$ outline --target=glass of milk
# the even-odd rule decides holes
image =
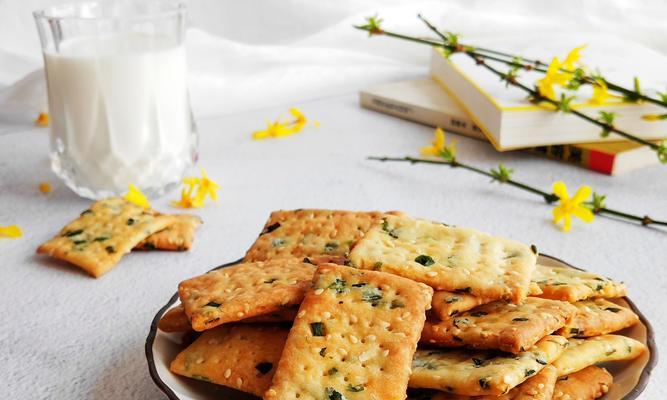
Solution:
[[[185,172],[197,160],[197,135],[191,112],[187,84],[186,52],[184,45],[186,12],[184,4],[161,0],[100,0],[54,6],[34,13],[42,46],[47,84],[51,130],[50,157],[53,171],[77,194],[93,199],[119,195],[127,191],[131,183],[150,196],[160,196],[178,185]]]

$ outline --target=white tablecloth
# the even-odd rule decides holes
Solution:
[[[148,376],[143,347],[152,317],[174,292],[179,281],[240,257],[252,242],[272,209],[316,207],[351,209],[399,209],[419,216],[477,228],[537,245],[541,251],[628,283],[632,298],[653,323],[659,348],[667,349],[667,247],[667,233],[600,217],[591,225],[576,224],[572,233],[564,234],[550,223],[551,209],[535,196],[497,184],[465,171],[433,166],[376,163],[364,159],[368,154],[413,155],[432,138],[428,128],[359,109],[355,92],[371,83],[410,78],[424,74],[428,50],[415,45],[382,39],[369,40],[349,26],[378,10],[389,25],[416,34],[426,33],[413,16],[419,11],[472,40],[529,32],[619,32],[665,53],[665,8],[660,2],[590,1],[579,7],[568,2],[486,1],[413,2],[397,1],[314,2],[305,0],[240,2],[217,0],[191,1],[193,28],[188,37],[191,92],[201,134],[201,165],[222,185],[219,201],[197,211],[205,220],[192,251],[180,254],[152,252],[129,255],[111,272],[97,281],[67,265],[34,255],[35,248],[90,204],[60,184],[49,170],[47,129],[32,129],[32,118],[45,107],[41,71],[20,79],[42,65],[30,11],[54,0],[0,1],[0,166],[0,168],[0,225],[20,224],[26,235],[18,240],[0,240],[0,284],[3,324],[0,330],[1,399],[142,399],[162,397]],[[667,219],[667,168],[656,166],[613,178],[526,154],[499,154],[483,143],[459,137],[460,157],[488,168],[502,162],[516,170],[516,178],[547,189],[560,178],[573,189],[584,183],[609,196],[608,204],[619,209]],[[306,115],[321,122],[321,127],[283,140],[251,142],[250,133],[295,105],[301,105]],[[659,363],[643,399],[667,399],[667,367]],[[45,196],[36,189],[40,181],[50,181],[55,192]],[[176,211],[167,204],[176,194],[153,203],[159,210]]]
[[[206,222],[198,233],[194,249],[187,253],[140,252],[126,256],[114,270],[99,279],[92,279],[73,267],[34,255],[34,249],[90,203],[75,196],[52,176],[47,161],[47,131],[43,129],[0,136],[0,222],[20,224],[26,235],[18,240],[0,240],[0,292],[3,296],[0,363],[5,374],[0,397],[18,399],[46,398],[139,399],[160,397],[147,372],[143,346],[152,317],[175,291],[179,281],[240,257],[253,241],[271,210],[310,207],[353,209],[400,209],[414,215],[480,229],[538,245],[540,251],[628,283],[632,298],[654,325],[659,348],[667,349],[667,320],[664,307],[667,284],[665,233],[601,217],[589,225],[576,223],[572,233],[561,233],[550,221],[551,209],[538,198],[461,170],[432,166],[378,163],[365,160],[367,154],[415,155],[419,147],[431,139],[431,129],[358,108],[356,94],[302,103],[306,115],[320,121],[321,128],[309,128],[301,134],[281,140],[256,142],[250,139],[251,132],[286,109],[279,107],[201,120],[201,164],[221,185],[220,200],[196,211]],[[502,162],[516,169],[516,178],[546,188],[556,179],[564,179],[573,189],[584,182],[609,195],[608,205],[636,212],[650,210],[654,215],[667,216],[665,167],[657,166],[614,178],[525,154],[498,154],[485,143],[459,137],[460,157],[488,168]],[[659,364],[644,398],[661,400],[667,396],[667,368]],[[41,180],[51,181],[55,191],[47,196],[39,193],[37,186]],[[173,212],[167,198],[153,202],[156,208]]]

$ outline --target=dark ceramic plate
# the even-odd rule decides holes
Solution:
[[[169,371],[169,364],[184,347],[183,334],[172,334],[163,332],[157,329],[158,322],[164,313],[177,304],[178,295],[174,294],[155,316],[150,327],[150,331],[146,341],[145,349],[150,375],[158,387],[172,400],[206,400],[215,399],[238,400],[248,400],[257,399],[256,397],[222,386],[186,378],[174,374]],[[657,352],[654,341],[653,332],[650,324],[628,297],[612,300],[618,304],[631,308],[640,318],[640,323],[618,333],[633,338],[645,344],[649,350],[640,357],[631,361],[610,363],[604,366],[614,375],[614,383],[607,394],[601,399],[606,400],[629,400],[637,398],[647,385],[651,371],[657,362]],[[562,266],[580,269],[553,257],[541,254],[538,261],[541,265],[552,266]],[[240,262],[236,261],[216,268],[222,268]]]

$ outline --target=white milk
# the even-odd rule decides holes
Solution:
[[[169,45],[166,40],[159,37],[136,34],[124,34],[111,36],[67,40],[61,43],[59,52],[44,52],[47,79],[53,143],[52,161],[56,171],[71,185],[74,181],[86,197],[99,197],[123,193],[130,183],[148,191],[178,182],[195,156],[196,137],[191,119],[186,79],[186,58],[184,46]]]

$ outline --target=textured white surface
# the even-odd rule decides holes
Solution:
[[[136,253],[126,256],[116,268],[97,281],[69,266],[33,254],[36,247],[89,204],[76,196],[50,174],[47,158],[47,131],[41,130],[0,136],[0,220],[3,224],[18,223],[27,234],[21,239],[0,241],[0,292],[3,296],[0,364],[5,372],[0,391],[1,398],[85,398],[100,399],[161,398],[148,375],[143,346],[153,314],[174,294],[178,281],[242,256],[260,230],[270,211],[279,208],[320,207],[355,209],[400,209],[418,216],[476,228],[537,245],[542,252],[628,283],[632,298],[654,325],[659,348],[667,348],[667,320],[664,310],[667,286],[665,233],[601,217],[589,225],[576,223],[572,232],[565,235],[550,223],[550,208],[538,198],[506,186],[499,186],[466,171],[433,166],[376,163],[364,159],[368,154],[415,155],[419,147],[431,139],[431,129],[358,108],[355,94],[302,104],[303,111],[322,125],[282,140],[253,142],[249,134],[265,120],[284,112],[284,108],[260,110],[201,121],[201,164],[222,185],[219,201],[197,211],[206,221],[198,234],[194,249],[188,253]],[[489,168],[501,161],[516,169],[516,178],[547,188],[555,179],[563,179],[573,188],[584,182],[609,195],[609,205],[628,210],[649,210],[656,215],[667,216],[667,169],[657,166],[613,178],[525,154],[498,154],[485,143],[459,137],[460,157]],[[644,399],[665,399],[667,369],[659,363]],[[53,183],[54,193],[41,195],[36,186],[44,179]],[[156,208],[171,212],[168,201],[174,194],[153,203]]]
[[[354,91],[373,83],[412,78],[423,72],[430,51],[415,45],[383,39],[368,40],[349,26],[378,11],[390,26],[418,35],[426,32],[413,16],[420,10],[439,24],[477,40],[533,31],[620,33],[661,51],[667,51],[664,1],[592,0],[582,4],[524,1],[491,2],[466,0],[434,2],[360,0],[316,2],[306,0],[237,2],[232,0],[200,0],[189,2],[194,27],[188,39],[191,90],[195,114],[200,117],[201,163],[222,186],[220,201],[198,211],[205,220],[191,253],[141,253],[128,255],[117,268],[99,280],[92,279],[72,267],[34,255],[35,248],[88,205],[57,181],[48,167],[48,130],[31,130],[32,118],[44,107],[42,74],[41,59],[30,11],[57,0],[0,1],[0,88],[0,134],[0,180],[0,225],[19,224],[26,234],[19,240],[0,240],[0,287],[3,324],[0,330],[1,399],[144,399],[163,398],[148,376],[143,346],[152,317],[174,292],[179,281],[241,256],[254,239],[271,210],[279,208],[320,207],[356,209],[401,209],[415,215],[470,227],[536,244],[542,252],[629,283],[632,298],[654,324],[659,348],[667,349],[667,268],[667,233],[602,218],[587,226],[577,224],[571,234],[563,234],[550,223],[550,208],[533,196],[464,171],[432,166],[375,163],[363,159],[370,154],[411,155],[432,138],[430,129],[359,109]],[[547,189],[555,179],[565,180],[572,189],[585,182],[609,196],[610,207],[667,218],[667,168],[658,166],[612,178],[526,154],[498,154],[485,144],[460,137],[460,157],[490,168],[501,161],[517,170],[516,177]],[[305,113],[323,125],[282,141],[251,142],[250,133],[300,100],[321,98],[302,105]],[[660,363],[642,399],[667,399],[667,368]],[[37,191],[39,181],[50,180],[55,191],[46,197]],[[153,202],[157,208],[172,212],[167,198]]]

